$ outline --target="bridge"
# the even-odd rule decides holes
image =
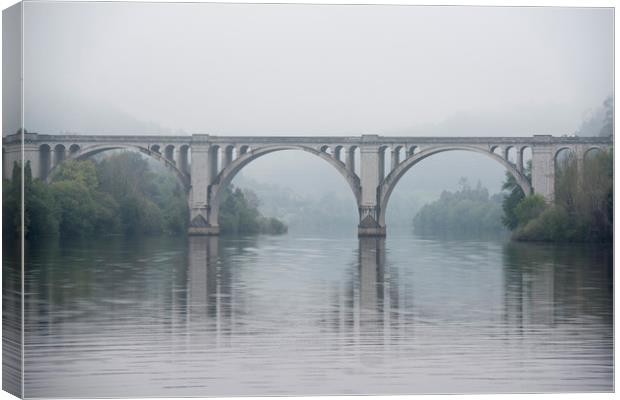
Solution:
[[[30,162],[34,178],[49,180],[57,167],[67,160],[81,160],[105,151],[117,149],[133,149],[153,158],[170,169],[187,192],[190,212],[189,235],[215,235],[219,234],[218,215],[223,192],[239,171],[256,159],[270,153],[287,150],[300,150],[311,154],[328,163],[340,173],[350,188],[356,200],[359,213],[358,236],[386,236],[385,214],[391,194],[399,181],[408,170],[421,161],[438,153],[459,150],[479,153],[496,161],[514,176],[525,194],[539,193],[549,201],[554,201],[555,169],[558,154],[566,149],[576,158],[579,169],[589,151],[609,149],[613,144],[611,137],[556,137],[549,135],[536,135],[528,137],[390,137],[375,135],[340,137],[217,136],[202,134],[180,136],[50,135],[25,132],[3,137],[3,164],[4,178],[11,177],[13,162],[21,162],[23,141],[23,159]],[[528,149],[531,153],[531,180],[525,175],[524,154]]]

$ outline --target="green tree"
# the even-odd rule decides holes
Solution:
[[[613,240],[613,154],[611,150],[587,154],[583,162],[583,170],[578,169],[578,160],[574,157],[566,157],[558,159],[556,173],[555,200],[554,204],[546,204],[544,199],[539,195],[531,195],[523,198],[517,202],[504,201],[504,221],[510,220],[514,222],[510,227],[513,231],[513,238],[518,240],[541,241],[568,241],[607,242]]]
[[[413,220],[414,227],[417,232],[443,235],[454,234],[460,234],[501,232],[503,228],[500,222],[501,212],[501,197],[497,196],[490,197],[487,189],[479,183],[475,188],[471,188],[466,179],[462,178],[459,182],[460,189],[455,192],[444,191],[438,200],[422,207]]]

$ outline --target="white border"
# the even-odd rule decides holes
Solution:
[[[491,0],[450,0],[446,1],[428,0],[421,1],[407,0],[373,0],[341,0],[335,1],[325,0],[303,1],[295,0],[283,1],[246,0],[242,1],[220,0],[215,3],[244,3],[255,4],[259,3],[282,4],[356,4],[379,5],[432,5],[445,6],[449,5],[466,6],[520,6],[541,7],[545,6],[568,7],[616,7],[618,2],[613,0],[537,0],[505,0],[500,2]],[[508,400],[531,399],[561,400],[594,399],[603,399],[616,398],[616,394],[596,393],[572,393],[568,394],[505,394],[483,395],[449,395],[451,399],[495,399]],[[619,352],[615,344],[615,340],[618,336],[617,314],[615,310],[617,293],[615,290],[618,286],[619,280],[615,270],[615,250],[614,253],[614,387],[618,389],[618,376],[615,372],[615,361]],[[372,399],[383,400],[401,400],[434,399],[446,398],[446,396],[438,395],[399,395],[397,396],[372,396]],[[325,400],[347,400],[368,398],[368,396],[315,396],[308,399]],[[230,397],[226,399],[253,400],[282,399],[282,397]],[[3,10],[17,3],[17,0],[0,0],[0,8]],[[0,400],[16,398],[6,392],[0,391]],[[614,64],[615,62],[615,49],[618,42],[618,33],[614,28]],[[618,230],[614,228],[614,250],[619,241]],[[146,2],[189,2],[176,0],[150,0]],[[614,177],[618,176],[619,168],[614,156]],[[619,190],[617,185],[614,185],[614,198],[618,199]],[[614,69],[614,98],[617,90]],[[616,228],[615,221],[616,209],[614,206],[614,225]],[[302,399],[305,397],[288,397],[287,398]],[[614,108],[614,122],[616,119],[616,113]],[[0,43],[2,39],[1,28],[0,30]],[[0,127],[3,118],[0,114]],[[24,119],[22,102],[22,121]],[[122,0],[105,0],[109,1],[124,1]],[[22,291],[22,305],[23,303],[23,289]],[[22,306],[22,315],[25,310]],[[95,0],[81,0],[85,1],[97,1]],[[170,398],[174,399],[185,399],[183,398]],[[0,29],[2,23],[0,18]],[[2,84],[0,80],[0,90]],[[0,62],[2,57],[0,53]],[[141,2],[137,0],[133,2]]]

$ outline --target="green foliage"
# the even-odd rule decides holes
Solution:
[[[285,234],[288,230],[287,226],[281,221],[276,218],[271,217],[269,218],[261,218],[261,232],[265,233],[278,234]]]
[[[84,187],[91,192],[98,188],[98,182],[95,164],[91,161],[83,161],[71,160],[63,163],[55,172],[51,178],[55,182],[71,181]]]
[[[22,180],[21,175],[21,168],[17,162],[15,162],[13,167],[11,180],[3,180],[3,231],[4,237],[8,238],[19,237],[21,234],[21,201],[22,197],[21,188],[21,184]]]
[[[49,186],[55,202],[58,206],[60,211],[60,218],[59,231],[64,236],[85,236],[92,235],[98,222],[96,212],[97,206],[92,194],[87,187],[78,181],[62,180],[64,181],[54,182]]]
[[[49,184],[32,177],[29,163],[24,167],[25,235],[30,238],[49,235],[60,235],[66,237],[86,236],[115,233],[128,235],[147,234],[184,234],[187,230],[189,215],[186,195],[183,188],[168,170],[151,164],[139,154],[121,151],[99,162],[67,160],[56,169]],[[224,233],[284,233],[288,228],[276,218],[264,218],[258,211],[258,198],[254,193],[228,189],[222,207],[220,224]],[[3,181],[3,194],[4,232],[7,237],[19,237],[21,226],[21,168],[16,163],[12,179]]]
[[[45,183],[39,180],[34,180],[24,189],[28,192],[25,197],[28,201],[26,205],[27,214],[27,234],[30,236],[40,236],[54,234],[59,231],[60,215],[60,210],[52,192]]]
[[[514,214],[517,221],[517,225],[523,226],[532,220],[538,217],[545,209],[546,205],[545,200],[541,195],[537,194],[533,194],[525,197],[517,204],[514,210]]]
[[[509,226],[513,231],[513,238],[517,240],[532,241],[604,242],[610,242],[613,238],[613,151],[601,151],[596,154],[589,153],[583,161],[583,171],[579,171],[577,160],[573,157],[568,157],[558,160],[556,172],[555,204],[548,205],[540,195],[531,195],[523,198],[516,203],[507,201],[510,195],[504,200],[504,222],[514,217],[515,225]]]
[[[185,193],[179,186],[174,177],[164,170],[162,176],[157,176],[151,172],[148,162],[138,154],[125,152],[110,157],[97,164],[92,161],[81,161],[69,160],[60,165],[51,178],[52,182],[48,184],[38,179],[32,179],[29,162],[24,169],[25,183],[24,187],[25,201],[25,235],[30,238],[46,235],[58,235],[69,237],[116,233],[133,234],[152,234],[185,232],[187,228],[188,211]],[[15,166],[12,181],[4,181],[3,192],[3,210],[5,217],[4,232],[14,237],[19,236],[21,223],[20,210],[21,188],[21,169]]]
[[[503,214],[501,218],[502,225],[513,231],[519,223],[514,211],[519,202],[526,196],[513,174],[506,170],[505,180],[502,186],[502,190],[509,193],[503,198],[502,205]],[[524,171],[525,176],[529,179],[531,179],[531,159],[527,164]]]
[[[446,235],[451,234],[466,234],[479,233],[477,234],[500,232],[503,228],[500,222],[501,213],[500,196],[494,196],[490,197],[487,189],[478,184],[475,188],[471,188],[463,177],[460,183],[461,189],[455,192],[444,191],[438,200],[422,207],[413,220],[416,232]]]
[[[230,185],[224,192],[220,209],[218,223],[221,233],[226,234],[256,234],[260,233],[275,234],[282,234],[287,232],[287,228],[285,224],[275,218],[267,218],[262,216],[258,210],[258,198],[252,191],[243,191]]]

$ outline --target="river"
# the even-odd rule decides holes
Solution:
[[[25,397],[194,396],[467,393],[613,391],[613,283],[612,250],[610,246],[521,244],[503,240],[455,240],[421,237],[408,233],[389,232],[388,239],[359,239],[352,234],[262,236],[256,237],[167,237],[131,239],[120,237],[62,242],[29,243],[25,280]],[[5,312],[18,308],[18,276],[4,270]],[[5,266],[18,265],[5,251]]]

